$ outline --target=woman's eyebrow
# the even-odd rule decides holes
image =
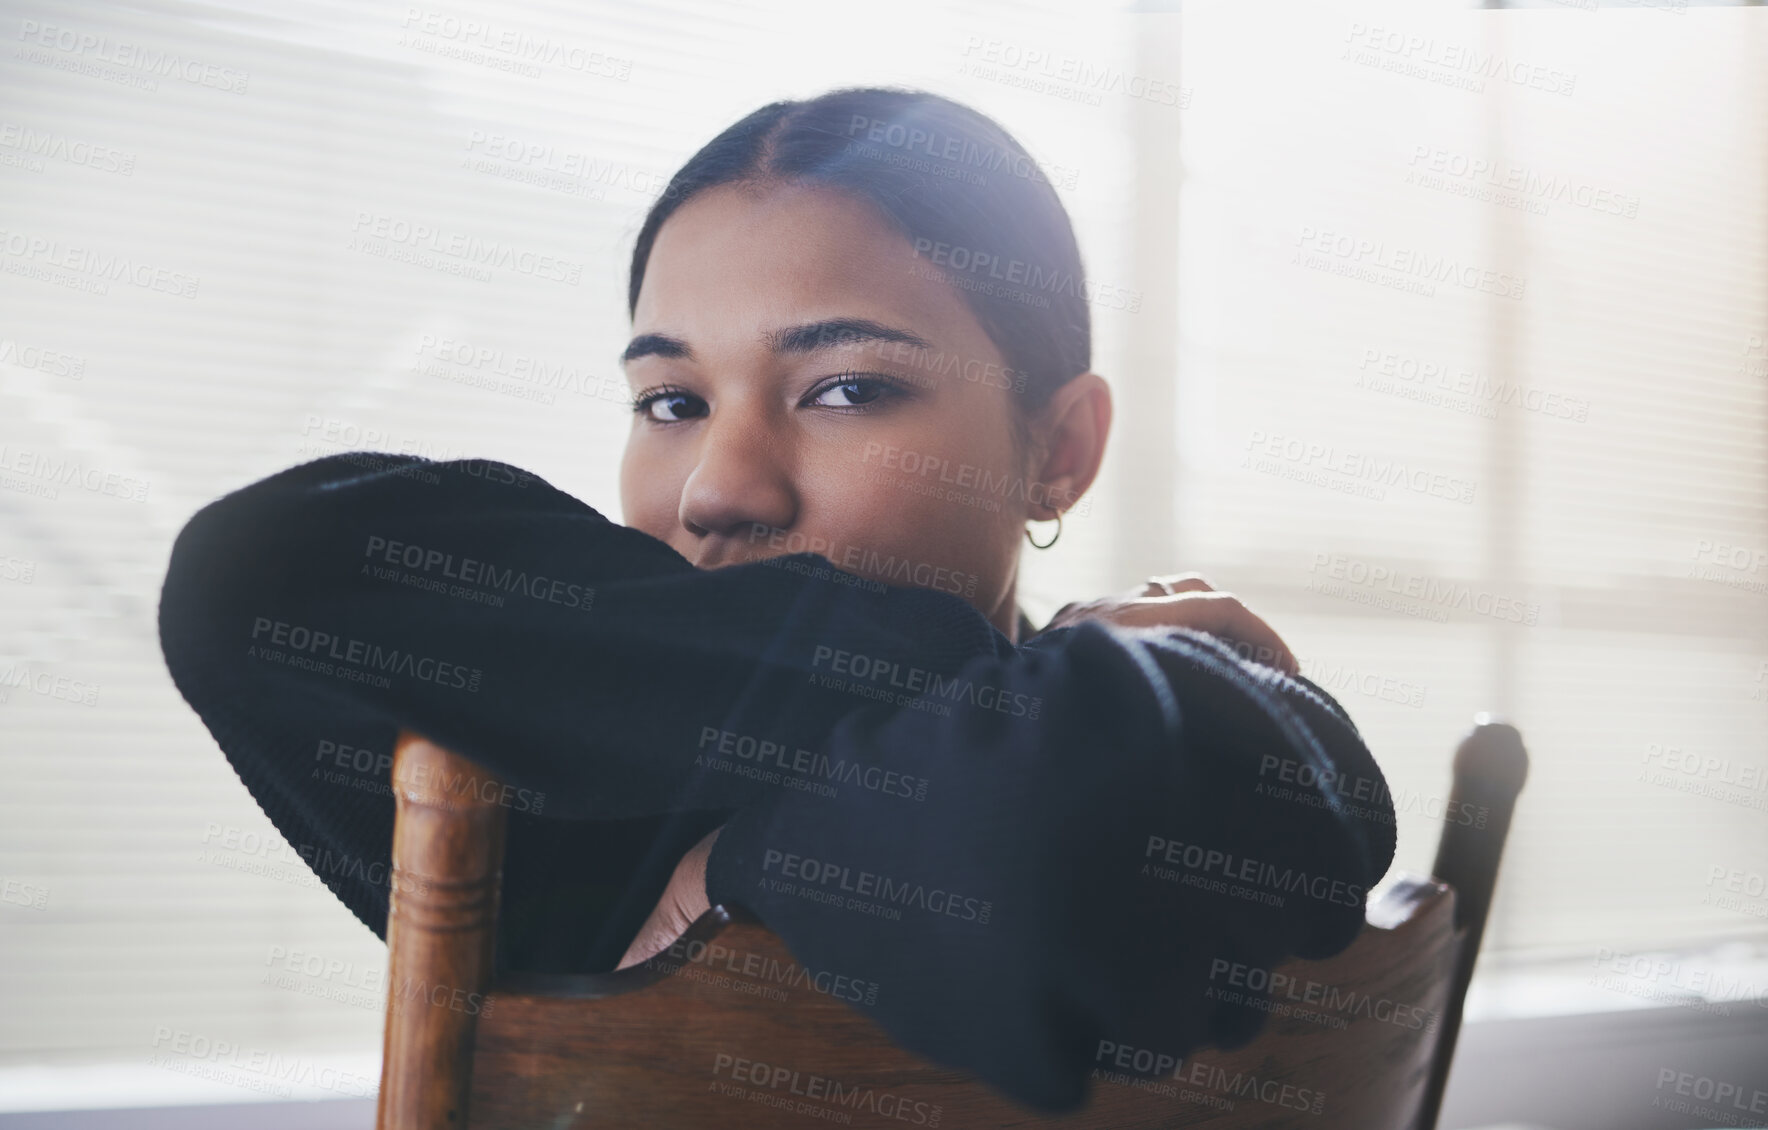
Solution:
[[[645,333],[634,337],[621,355],[620,362],[625,364],[642,357],[653,355],[668,358],[694,359],[692,351],[685,341],[668,335],[656,333]]]
[[[873,341],[895,342],[930,350],[933,344],[917,334],[867,319],[842,317],[804,324],[763,334],[761,338],[770,351],[777,353],[803,353]],[[694,360],[692,348],[681,339],[662,333],[646,333],[635,336],[619,358],[622,364],[647,356]]]
[[[872,341],[898,342],[924,349],[931,349],[933,344],[916,334],[864,318],[835,318],[770,332],[764,335],[764,341],[774,353],[802,353]]]

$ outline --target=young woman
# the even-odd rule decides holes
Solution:
[[[1128,594],[1072,604],[1034,635],[1015,600],[1020,538],[1081,501],[1101,463],[1113,408],[1105,382],[1091,372],[1087,285],[1066,213],[1021,146],[986,117],[931,94],[866,88],[762,108],[718,136],[679,172],[640,230],[628,291],[635,333],[624,355],[635,415],[620,472],[625,528],[513,466],[354,454],[294,467],[204,507],[178,537],[161,600],[161,640],[173,678],[274,824],[349,909],[385,936],[392,738],[410,728],[483,764],[510,809],[498,943],[504,969],[607,970],[655,954],[713,902],[748,907],[806,964],[879,987],[863,1005],[898,1043],[1046,1110],[1079,1103],[1101,1039],[1182,1056],[1200,1043],[1248,1039],[1265,1013],[1210,1001],[1206,970],[1223,959],[1255,966],[1337,952],[1361,929],[1364,897],[1393,857],[1392,806],[1352,810],[1326,782],[1365,779],[1382,798],[1381,774],[1342,709],[1302,678],[1281,639],[1234,598],[1193,577],[1155,578]]]
[[[627,523],[665,542],[705,569],[808,547],[854,573],[895,581],[914,570],[963,595],[1012,641],[1031,631],[1015,601],[1018,564],[1029,521],[1058,519],[1086,493],[1101,465],[1112,415],[1110,388],[1090,369],[1091,331],[1084,271],[1072,227],[1054,190],[1019,144],[994,122],[960,104],[925,93],[860,88],[764,107],[724,130],[677,173],[641,228],[632,261],[629,294],[634,336],[623,356],[636,414],[621,468],[621,502]],[[1126,625],[1188,627],[1231,637],[1250,654],[1294,674],[1296,661],[1277,635],[1237,599],[1185,574],[1155,579],[1127,595],[1067,606],[1051,625],[1094,618]],[[707,908],[702,871],[715,831],[690,853],[621,964],[632,964],[661,949]]]

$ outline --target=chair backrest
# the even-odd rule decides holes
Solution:
[[[505,811],[459,783],[486,780],[475,764],[412,733],[401,733],[395,752],[394,882],[388,926],[389,996],[378,1118],[379,1129],[627,1126],[773,1127],[810,1117],[848,1126],[1296,1127],[1433,1128],[1512,810],[1528,764],[1516,729],[1481,719],[1458,749],[1433,879],[1399,876],[1369,898],[1365,929],[1345,952],[1321,962],[1289,962],[1272,971],[1212,965],[1211,998],[1269,1012],[1266,1028],[1254,1042],[1232,1051],[1204,1050],[1179,1060],[1156,1049],[1099,1045],[1091,1101],[1064,1119],[1039,1119],[975,1080],[901,1050],[853,1002],[862,984],[799,965],[778,937],[753,918],[715,906],[671,947],[644,964],[608,974],[494,977],[493,954]]]

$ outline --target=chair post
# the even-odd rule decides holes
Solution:
[[[506,811],[497,801],[502,789],[474,763],[407,731],[399,732],[392,768],[396,805],[392,850],[393,876],[387,927],[388,991],[377,1130],[431,1130],[438,1127],[465,1128],[475,1025],[492,978]]]
[[[1526,778],[1529,759],[1517,728],[1477,714],[1474,728],[1458,747],[1453,766],[1453,784],[1432,874],[1455,890],[1455,925],[1459,940],[1451,984],[1418,1124],[1422,1130],[1435,1128],[1462,1020],[1464,999],[1478,955],[1516,800]]]

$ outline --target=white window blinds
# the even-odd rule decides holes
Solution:
[[[767,101],[863,83],[929,87],[998,117],[1056,174],[1093,278],[1141,303],[1096,303],[1097,367],[1117,389],[1119,423],[1095,502],[1049,553],[1026,552],[1025,602],[1034,618],[1158,571],[1199,568],[1265,613],[1365,729],[1401,803],[1401,866],[1427,869],[1453,743],[1477,708],[1511,713],[1535,754],[1487,943],[1492,954],[1564,956],[1765,936],[1765,527],[1764,24],[1758,11],[1457,11],[1214,4],[1104,15],[1082,4],[263,5],[22,3],[0,21],[0,766],[0,1069],[106,1060],[133,1064],[136,1091],[238,1100],[271,1094],[263,1077],[199,1078],[188,1069],[198,1039],[329,1063],[332,1096],[375,1073],[383,951],[274,835],[163,671],[153,621],[171,538],[206,500],[300,460],[354,447],[496,457],[526,466],[612,515],[623,410],[624,270],[645,205],[684,159],[725,125]]]

